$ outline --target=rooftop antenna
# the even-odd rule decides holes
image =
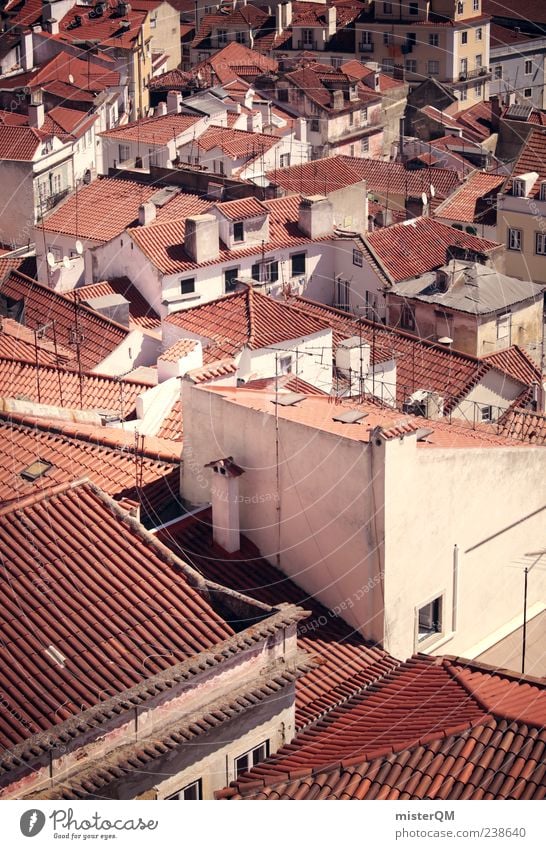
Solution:
[[[81,364],[81,352],[80,348],[84,338],[79,328],[79,313],[80,299],[79,294],[76,289],[74,300],[74,326],[70,332],[71,342],[75,347],[76,351],[78,374],[79,387],[80,409],[83,409],[83,378]]]

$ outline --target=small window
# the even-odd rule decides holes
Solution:
[[[236,34],[236,41],[241,44],[246,44],[246,33],[243,31],[237,31]]]
[[[202,785],[201,778],[183,788],[179,791],[166,797],[166,800],[202,800]]]
[[[226,269],[224,273],[224,277],[225,291],[226,293],[234,291],[239,274],[239,268]]]
[[[291,255],[291,275],[294,276],[300,275],[304,275],[306,270],[306,253],[299,253]]]
[[[464,14],[464,2],[458,2],[457,5],[457,14],[460,15]]]
[[[540,200],[542,201],[546,201],[546,181],[543,181],[540,186]]]
[[[251,265],[251,278],[256,281],[260,283],[260,267],[259,263],[258,263]]]
[[[461,34],[461,42],[463,45],[468,43],[468,31],[463,31]]]
[[[392,3],[390,2],[383,2],[383,13],[386,14],[392,14]]]
[[[360,119],[361,125],[365,125],[367,123],[368,119],[368,112],[367,108],[362,108],[360,111]]]
[[[218,45],[225,45],[227,42],[227,31],[223,30],[218,30],[217,33],[217,41]]]
[[[369,151],[369,138],[366,137],[361,140],[361,154],[363,155],[368,153]]]
[[[466,101],[468,97],[468,88],[467,86],[463,86],[460,91],[460,100],[462,101]]]
[[[492,405],[485,405],[480,407],[480,416],[482,422],[492,422]]]
[[[429,45],[431,46],[438,47],[439,45],[439,34],[437,33],[433,33],[429,34]]]
[[[53,468],[53,464],[41,459],[37,459],[27,467],[20,473],[21,477],[28,481],[33,482],[37,480],[49,472]]]
[[[281,154],[279,158],[279,166],[282,168],[291,166],[290,165],[290,154],[288,151],[287,153]]]
[[[233,226],[233,237],[235,242],[242,242],[244,239],[244,229],[243,222],[235,222]]]
[[[494,75],[495,79],[502,80],[503,78],[503,69],[502,65],[496,65],[494,69]]]
[[[383,32],[383,41],[384,45],[389,46],[392,42],[392,38],[390,33],[385,32],[384,34]]]
[[[497,317],[496,327],[497,333],[497,340],[509,340],[511,333],[511,313],[508,313]]]
[[[480,70],[482,67],[482,56],[481,54],[477,54],[475,58],[475,64],[476,70]]]
[[[474,91],[476,96],[480,98],[482,97],[483,90],[482,83],[478,82],[474,84]]]
[[[287,356],[283,356],[279,358],[279,374],[284,375],[292,373],[292,367],[293,363],[292,354]]]
[[[535,232],[535,250],[537,255],[542,255],[542,256],[546,255],[546,233]]]
[[[473,0],[473,11],[476,11],[474,12],[480,11],[480,0]]]
[[[409,14],[412,15],[418,15],[419,10],[419,6],[418,2],[410,2],[409,5]]]
[[[416,73],[417,71],[417,61],[414,59],[406,59],[405,62],[405,70],[408,72],[412,73]]]
[[[353,265],[360,267],[363,267],[363,254],[360,250],[355,248],[354,250],[353,248]]]
[[[264,268],[265,276],[265,281],[272,283],[277,282],[279,278],[279,270],[278,261],[274,260],[270,261],[266,261]]]
[[[279,88],[277,91],[277,96],[279,101],[282,102],[288,102],[289,100],[289,92],[287,88]]]
[[[528,88],[524,89],[524,97],[529,98],[533,97],[532,96],[532,90],[531,88]]]
[[[476,41],[482,41],[483,37],[483,31],[481,27],[478,27],[475,32],[476,32]]]
[[[401,327],[406,330],[413,331],[415,330],[415,315],[414,310],[409,304],[404,304],[401,311],[400,320]]]
[[[242,755],[236,758],[234,763],[235,769],[235,777],[239,778],[241,774],[246,772],[269,756],[269,740],[267,740]]]
[[[525,63],[525,75],[531,75],[533,70],[533,64],[532,60],[526,60]]]
[[[119,162],[122,163],[128,161],[130,157],[130,149],[129,145],[119,144]]]
[[[522,231],[518,229],[513,228],[509,228],[508,233],[508,249],[514,251],[521,251],[522,247]]]
[[[180,290],[181,294],[185,295],[186,294],[190,294],[195,292],[195,278],[188,278],[180,281]]]
[[[418,640],[422,641],[434,634],[438,634],[442,632],[442,598],[439,597],[420,608],[418,612]]]
[[[320,123],[319,119],[313,118],[315,119],[311,119],[311,124],[310,128],[312,132],[319,132],[320,130]]]
[[[428,74],[432,76],[439,75],[440,71],[440,65],[439,61],[435,60],[428,60]]]
[[[388,73],[392,73],[394,69],[394,58],[383,58],[381,61],[381,68],[383,72]]]
[[[521,197],[525,196],[525,185],[523,180],[517,179],[512,179],[512,195],[517,197]]]

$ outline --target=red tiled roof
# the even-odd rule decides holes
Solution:
[[[418,656],[402,665],[316,722],[271,758],[251,770],[218,794],[221,798],[296,799],[471,799],[542,798],[546,795],[546,775],[542,761],[546,740],[546,685],[537,679],[527,679],[465,661]]]
[[[193,351],[198,344],[196,340],[183,338],[179,340],[163,352],[160,355],[159,359],[168,362],[176,362],[181,358]]]
[[[132,141],[139,141],[146,144],[165,145],[175,137],[182,134],[201,121],[201,117],[175,113],[165,114],[132,122],[100,133],[101,137]]]
[[[209,58],[197,64],[192,70],[191,75],[198,77],[200,81],[206,85],[214,85],[217,81],[223,86],[242,77],[255,77],[262,73],[277,71],[278,65],[277,61],[234,41],[229,43]]]
[[[361,178],[350,165],[341,156],[336,156],[317,160],[301,165],[297,165],[275,170],[266,174],[268,180],[275,185],[290,193],[299,193],[303,195],[326,194],[359,182]]]
[[[435,198],[447,198],[460,183],[460,177],[455,170],[439,168],[434,168],[431,173],[428,169],[412,170],[406,170],[402,164],[378,160],[343,156],[341,160],[355,171],[361,180],[366,180],[368,192],[401,194],[407,197],[413,197],[420,198],[423,192],[428,192],[431,183],[435,186]]]
[[[191,72],[176,68],[168,71],[151,79],[149,85],[150,91],[162,91],[181,90],[186,88],[191,80],[192,76]]]
[[[498,248],[499,244],[454,229],[433,218],[421,217],[367,234],[363,239],[394,282],[399,282],[422,274],[444,265],[446,261],[447,251],[450,246],[462,247],[479,253],[488,254]]]
[[[546,23],[546,10],[544,6],[543,0],[526,0],[524,7],[516,0],[482,0],[482,8],[484,12],[497,18],[511,20],[520,20],[527,25],[531,22],[542,24]]]
[[[170,505],[178,488],[180,465],[172,450],[166,458],[146,447],[142,452],[140,442],[135,452],[135,434],[117,429],[85,426],[63,422],[53,422],[0,412],[0,504],[16,501],[56,485],[87,477],[115,500],[141,504],[143,513],[150,514],[157,520],[157,512]],[[52,465],[51,469],[42,477],[34,481],[25,480],[20,474],[38,458]],[[155,446],[162,447],[160,440],[148,440]],[[139,479],[136,485],[135,468],[138,464]]]
[[[538,33],[532,34],[519,32],[514,28],[509,28],[493,22],[490,25],[490,48],[502,46],[510,46],[523,42],[527,42],[535,38],[541,37]]]
[[[86,483],[51,490],[0,512],[0,539],[3,553],[2,588],[2,634],[0,688],[13,708],[0,714],[0,742],[9,749],[38,732],[52,728],[104,700],[105,695],[119,694],[149,677],[213,647],[234,634],[233,630],[188,579],[189,567],[168,559],[164,548],[135,523],[130,523],[102,493]],[[33,580],[37,562],[37,538],[42,585]],[[49,647],[66,659],[58,664],[48,651]],[[54,588],[54,597],[43,589],[43,583]],[[33,527],[33,538],[28,533],[29,524]]]
[[[0,284],[0,293],[17,301],[24,300],[25,322],[26,326],[32,329],[36,329],[54,320],[57,340],[60,345],[73,350],[77,318],[78,330],[81,335],[80,352],[81,368],[86,369],[93,369],[123,342],[130,331],[83,305],[79,306],[76,313],[74,304],[67,298],[13,270]]]
[[[197,140],[197,145],[202,149],[208,151],[218,148],[235,159],[255,157],[265,152],[279,142],[279,138],[273,135],[249,132],[245,130],[239,130],[227,127],[209,127]]]
[[[238,6],[232,11],[226,14],[213,13],[204,15],[200,23],[199,28],[192,43],[192,47],[196,47],[203,41],[209,38],[212,32],[217,29],[237,27],[242,31],[246,31],[251,28],[254,32],[262,28],[269,18],[269,13],[250,4],[243,6]]]
[[[160,427],[157,433],[157,438],[171,441],[181,443],[183,439],[183,411],[180,396],[178,395],[173,404],[170,410],[164,418]],[[173,489],[174,496],[175,498],[179,487],[179,478]]]
[[[530,386],[534,383],[541,384],[541,371],[533,360],[518,345],[512,345],[511,347],[485,355],[482,359],[486,362],[525,385]]]
[[[540,185],[541,181],[546,180],[546,132],[536,129],[531,130],[524,143],[519,156],[512,171],[513,177],[533,171],[538,173],[538,177],[534,185],[526,197],[530,197],[538,198],[540,194]],[[510,178],[506,184],[505,191],[509,191],[511,184]]]
[[[222,203],[217,208],[222,215],[230,220],[238,221],[265,215],[269,214],[270,209],[254,197],[248,197]]]
[[[480,101],[472,106],[461,110],[455,115],[456,119],[463,128],[465,134],[478,141],[484,141],[491,135],[494,130],[493,106],[491,102]]]
[[[158,538],[182,559],[187,558],[207,578],[264,603],[275,606],[284,602],[300,605],[310,612],[310,618],[300,623],[298,631],[298,645],[320,662],[296,683],[296,723],[300,728],[314,720],[330,708],[395,667],[397,662],[380,648],[366,641],[331,611],[327,609],[261,556],[255,546],[245,537],[241,537],[241,551],[229,555],[213,542],[210,521],[210,510],[191,517],[158,531]]]
[[[19,0],[9,0],[5,4],[5,13],[9,14],[9,24],[11,28],[16,25],[23,26],[28,26],[35,23],[41,18],[42,12],[42,4],[43,0],[24,0],[24,3]]]
[[[59,31],[58,40],[70,42],[94,41],[99,43],[103,49],[112,48],[128,50],[132,50],[139,36],[144,22],[148,12],[130,11],[122,19],[130,22],[127,29],[123,27],[121,18],[112,11],[108,10],[100,19],[89,19],[90,6],[75,5],[62,19],[59,23]],[[76,15],[80,16],[82,22],[80,26],[72,27]]]
[[[127,232],[152,263],[164,273],[176,273],[190,270],[207,265],[221,264],[226,261],[237,261],[238,259],[285,247],[304,245],[314,241],[329,240],[330,236],[319,237],[312,239],[302,234],[298,226],[299,196],[294,195],[289,197],[264,201],[263,205],[269,209],[269,242],[262,246],[258,245],[230,250],[220,245],[219,257],[200,264],[194,262],[184,250],[185,219],[163,223],[152,224],[146,227],[132,228]],[[220,212],[224,204],[216,204]]]
[[[128,278],[123,277],[79,287],[63,294],[72,301],[77,295],[81,301],[85,301],[114,294],[122,295],[129,303],[130,321],[134,324],[147,329],[159,328],[161,324],[159,317]]]
[[[9,359],[0,359],[0,398],[27,399],[35,403],[40,403],[70,409],[92,410],[115,413],[123,419],[134,417],[137,397],[150,388],[150,384],[82,371],[81,381],[76,370],[37,365],[33,362]]]
[[[76,139],[80,139],[85,132],[98,120],[98,114],[91,114],[62,106],[56,106],[49,110],[46,115],[41,131],[56,135],[64,141]]]
[[[536,445],[546,446],[546,415],[535,413],[529,410],[519,409],[512,407],[499,419],[499,427],[502,434],[510,438],[517,439]]]
[[[13,126],[17,126],[28,125],[28,119],[27,115],[20,114],[9,110],[0,109],[0,123]]]
[[[373,73],[379,76],[379,89],[381,93],[393,88],[398,88],[406,84],[401,80],[396,80],[392,77],[369,67],[355,59],[353,59],[340,65],[340,70],[349,76],[361,80],[365,77]]]
[[[75,359],[75,351],[54,345],[54,339],[41,338],[28,328],[12,319],[0,317],[0,358],[31,361],[37,361],[39,365],[48,365],[53,366],[66,364]]]
[[[32,88],[44,87],[53,83],[58,83],[69,85],[78,91],[96,93],[120,85],[120,75],[118,71],[109,68],[94,60],[93,56],[86,53],[84,58],[74,56],[63,49],[33,73],[28,84]]]
[[[15,161],[32,161],[36,155],[44,140],[48,138],[49,134],[40,130],[25,126],[13,126],[6,124],[0,124],[0,159]]]
[[[145,185],[122,179],[105,178],[96,180],[78,190],[44,219],[44,227],[47,232],[55,232],[80,238],[106,242],[118,235],[138,219],[139,206],[148,200],[157,191],[157,187]]]
[[[236,374],[237,370],[237,365],[234,359],[228,358],[221,360],[213,360],[207,357],[208,361],[206,366],[188,371],[186,376],[195,384],[205,383],[213,381]]]
[[[506,178],[502,176],[475,171],[468,178],[454,193],[435,210],[435,216],[442,218],[470,223],[474,222],[483,223],[484,216],[494,211],[494,207],[486,203],[486,198],[496,198],[496,194],[501,190]]]
[[[260,293],[249,286],[243,291],[234,293],[196,307],[181,311],[168,316],[165,321],[187,332],[213,341],[213,353],[205,348],[203,354],[205,363],[210,362],[213,355],[216,360],[219,356],[231,357],[240,352],[245,345],[254,350],[266,347],[280,342],[323,331],[323,325],[310,316],[282,301],[276,300]]]

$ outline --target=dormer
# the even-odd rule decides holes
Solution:
[[[231,250],[264,244],[269,241],[269,208],[256,199],[251,197],[216,205],[213,211],[218,221],[220,239]]]
[[[534,171],[512,177],[512,195],[516,197],[528,197],[531,190],[540,175]]]

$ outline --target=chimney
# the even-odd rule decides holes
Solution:
[[[315,195],[302,198],[299,208],[298,223],[299,228],[308,238],[316,238],[327,235],[333,232],[333,205],[326,197],[319,195]]]
[[[211,214],[194,215],[186,218],[185,227],[184,249],[194,262],[200,263],[217,259],[219,254],[219,230],[217,218]]]
[[[167,113],[179,113],[181,110],[180,97],[180,93],[176,91],[169,91],[167,95]]]
[[[493,133],[499,133],[500,122],[501,108],[500,100],[498,95],[490,96],[491,110],[491,128]]]
[[[343,109],[344,105],[344,94],[342,90],[337,90],[332,92],[332,106],[334,110],[338,110]]]
[[[286,2],[281,5],[281,9],[282,23],[283,29],[289,28],[292,22],[293,12],[292,4],[291,0],[288,1],[290,2]]]
[[[38,129],[42,127],[45,119],[45,110],[43,102],[42,89],[37,89],[31,93],[31,102],[28,108],[28,116],[29,126]]]
[[[335,6],[330,6],[327,10],[327,37],[329,38],[333,36],[336,32],[337,24],[337,11]]]
[[[205,468],[212,468],[211,493],[213,533],[213,541],[229,554],[240,550],[239,483],[238,479],[245,471],[235,464],[232,457],[228,457],[207,463]]]
[[[23,70],[28,71],[33,68],[33,34],[30,30],[23,33],[21,37],[21,44],[22,64]]]
[[[335,357],[335,363],[337,368],[345,374],[354,379],[358,376],[366,377],[370,370],[370,345],[357,336],[354,336],[340,342],[336,350]]]
[[[305,119],[299,116],[296,121],[295,136],[296,140],[306,143],[307,141],[307,123]]]
[[[260,133],[262,130],[262,117],[260,111],[254,111],[249,115],[247,117],[247,128],[248,132],[256,133]]]
[[[158,103],[156,110],[156,116],[163,116],[167,114],[167,103],[164,101],[162,101]]]
[[[156,217],[157,210],[155,204],[152,202],[148,201],[139,206],[139,210],[138,219],[139,226],[147,226],[155,221]]]
[[[253,100],[255,92],[252,88],[246,90],[244,97],[244,107],[250,110],[253,108]]]

